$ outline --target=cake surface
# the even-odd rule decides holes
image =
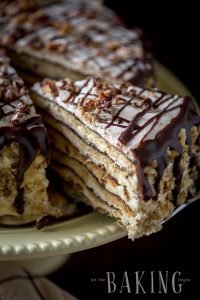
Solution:
[[[40,116],[36,112],[23,81],[9,64],[9,60],[3,51],[0,51],[0,224],[9,225],[17,225],[38,220],[44,216],[48,215],[57,216],[61,215],[61,211],[59,207],[59,203],[55,203],[55,207],[49,200],[47,192],[48,182],[45,171],[49,158],[49,149],[47,133]]]
[[[153,76],[152,57],[146,47],[146,43],[140,30],[128,30],[121,24],[114,13],[107,8],[102,6],[98,1],[82,1],[72,0],[59,4],[46,6],[37,10],[20,13],[11,18],[9,23],[4,26],[1,31],[0,44],[10,49],[10,54],[14,63],[19,65],[22,69],[28,69],[35,74],[43,76],[61,79],[67,77],[77,80],[90,75],[100,76],[111,81],[117,81],[119,80],[128,81],[138,86],[151,86],[154,82]]]
[[[76,198],[82,199],[100,211],[104,212],[117,219],[122,225],[126,227],[131,238],[139,237],[160,230],[163,221],[169,218],[175,207],[185,202],[188,197],[196,193],[197,181],[199,174],[199,129],[200,119],[190,98],[170,95],[158,91],[131,86],[125,83],[113,85],[99,78],[91,77],[81,81],[72,81],[68,79],[57,81],[46,79],[33,86],[33,100],[39,108],[46,124],[51,140],[52,158],[52,167],[61,177],[66,187],[66,191]]]

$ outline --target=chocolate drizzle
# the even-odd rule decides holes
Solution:
[[[18,77],[15,71],[7,64],[0,63],[0,69],[4,71],[1,75],[0,91],[1,89],[5,92],[1,94],[0,103],[0,151],[6,146],[16,143],[19,148],[19,160],[17,166],[17,172],[16,177],[17,181],[18,193],[13,204],[18,214],[22,214],[24,209],[23,190],[21,186],[23,180],[24,174],[34,160],[37,154],[39,153],[43,154],[48,161],[48,142],[46,130],[42,123],[41,117],[36,114],[32,106],[32,103],[29,97],[22,81]]]
[[[152,106],[152,102],[151,99],[147,98],[144,102],[146,104],[144,109],[142,111],[135,115],[135,117],[133,118],[128,126],[124,132],[120,135],[119,140],[124,144],[128,143],[127,142],[130,138],[132,133],[135,129],[137,130],[139,128],[137,124],[136,124],[145,113],[149,111]]]

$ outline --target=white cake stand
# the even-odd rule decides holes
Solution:
[[[126,231],[121,227],[112,219],[98,213],[93,212],[78,218],[46,227],[40,231],[33,227],[25,228],[0,228],[0,261],[14,261],[28,268],[33,274],[44,275],[51,273],[63,265],[71,253],[99,246],[121,238],[127,235]],[[176,93],[182,95],[190,95],[189,91],[184,86],[176,77],[163,66],[156,62],[155,65],[155,70],[157,82],[157,87],[162,90],[171,93]]]

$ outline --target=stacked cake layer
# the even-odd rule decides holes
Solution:
[[[92,77],[83,80],[74,82],[68,79],[57,81],[47,79],[33,86],[33,98],[45,121],[51,139],[52,159],[52,167],[61,177],[68,193],[75,198],[79,198],[95,208],[116,218],[122,225],[126,227],[131,238],[137,237],[157,231],[161,228],[162,222],[170,216],[175,206],[179,205],[196,192],[196,183],[199,173],[199,129],[200,119],[190,99],[186,97],[173,96],[154,90],[143,89],[125,84],[109,84],[101,79]]]
[[[148,44],[144,41],[143,34],[140,30],[128,30],[120,23],[115,14],[105,7],[104,7],[97,1],[82,1],[73,0],[57,4],[47,6],[37,9],[19,12],[12,17],[2,26],[0,38],[0,44],[7,48],[14,63],[24,70],[28,70],[30,80],[30,71],[37,75],[55,78],[63,78],[68,77],[76,80],[84,78],[87,75],[94,75],[101,76],[112,81],[128,81],[139,86],[151,86],[153,82],[152,58],[146,46]]]
[[[46,130],[41,120],[40,116],[36,114],[34,107],[22,80],[19,77],[14,69],[9,64],[9,60],[1,50],[0,55],[0,224],[19,224],[26,223],[37,220],[46,215],[60,216],[61,212],[58,203],[53,203],[57,206],[51,204],[47,193],[48,181],[46,178],[45,172],[49,155],[49,150]]]

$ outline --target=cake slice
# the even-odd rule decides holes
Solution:
[[[68,79],[57,81],[46,79],[34,85],[32,96],[44,119],[50,136],[51,142],[52,159],[51,166],[61,177],[67,193],[89,204],[94,208],[115,218],[128,230],[129,237],[133,239],[141,236],[150,234],[161,229],[163,221],[169,218],[175,207],[185,202],[188,197],[196,193],[200,159],[199,152],[199,141],[200,119],[190,98],[166,94],[157,90],[153,90],[136,87],[125,83],[113,85],[99,78],[90,77],[80,81],[72,81]]]
[[[130,30],[125,28],[118,20],[115,14],[107,8],[94,1],[82,1],[72,0],[63,3],[47,6],[32,12],[29,12],[16,15],[10,21],[1,31],[0,40],[0,44],[7,48],[14,64],[24,70],[29,70],[29,80],[34,78],[30,78],[30,70],[35,75],[46,77],[58,78],[58,79],[67,77],[77,80],[82,79],[88,75],[94,75],[103,77],[111,81],[128,81],[138,86],[151,86],[154,82],[153,74],[152,57],[147,48],[147,43],[144,41],[143,34],[140,30]]]
[[[60,203],[56,201],[51,203],[47,193],[48,182],[45,172],[49,158],[49,149],[47,133],[40,116],[36,114],[35,109],[22,80],[17,74],[15,70],[9,65],[9,60],[1,50],[0,55],[0,224],[9,225],[18,225],[34,221],[38,221],[45,215],[60,216],[62,212],[61,211]]]

